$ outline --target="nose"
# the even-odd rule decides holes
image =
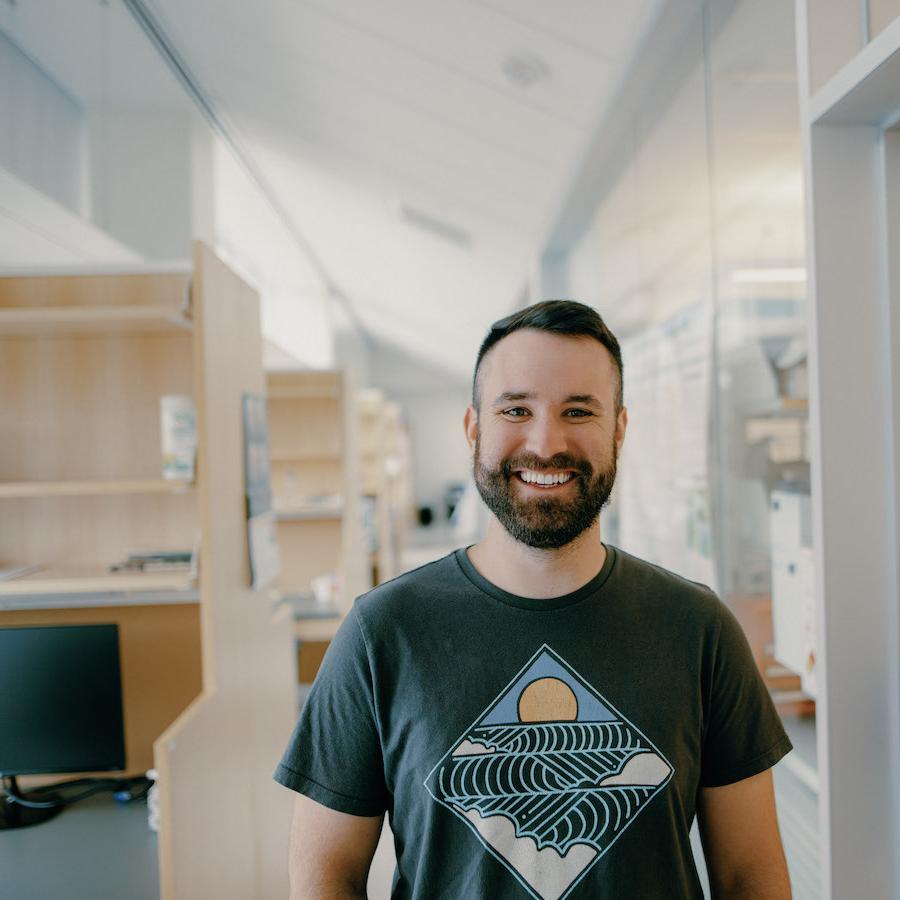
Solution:
[[[544,459],[548,459],[558,453],[567,452],[567,443],[564,431],[564,425],[553,416],[549,415],[542,416],[535,415],[529,426],[525,449]]]

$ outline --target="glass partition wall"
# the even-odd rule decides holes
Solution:
[[[593,304],[622,338],[629,426],[612,507],[604,522],[605,537],[629,550],[713,587],[738,618],[796,749],[775,771],[781,823],[796,898],[819,897],[815,710],[816,660],[807,418],[807,306],[802,153],[797,87],[793,5],[775,0],[696,4],[696,15],[650,93],[628,111],[629,121],[620,170],[609,174],[592,219],[567,256],[567,294]]]

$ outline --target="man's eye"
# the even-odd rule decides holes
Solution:
[[[589,410],[583,409],[570,409],[566,411],[566,415],[574,418],[589,417],[594,414]]]
[[[503,415],[515,418],[521,417],[527,415],[527,409],[520,407],[516,407],[503,410]]]

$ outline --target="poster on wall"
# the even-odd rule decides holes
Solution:
[[[246,393],[242,397],[243,405],[244,460],[246,508],[248,524],[248,543],[251,578],[251,587],[259,589],[268,585],[279,575],[280,562],[276,523],[273,511],[267,429],[266,400],[263,395]]]
[[[711,535],[709,472],[710,386],[712,345],[711,310],[707,304],[699,303],[621,344],[625,376],[625,401],[629,417],[628,431],[619,464],[618,490],[619,540],[625,550],[717,590]]]

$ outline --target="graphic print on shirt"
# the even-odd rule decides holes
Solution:
[[[562,900],[612,846],[675,772],[655,746],[545,643],[433,769],[424,784],[434,800],[451,810],[471,828],[483,843],[537,900]]]

